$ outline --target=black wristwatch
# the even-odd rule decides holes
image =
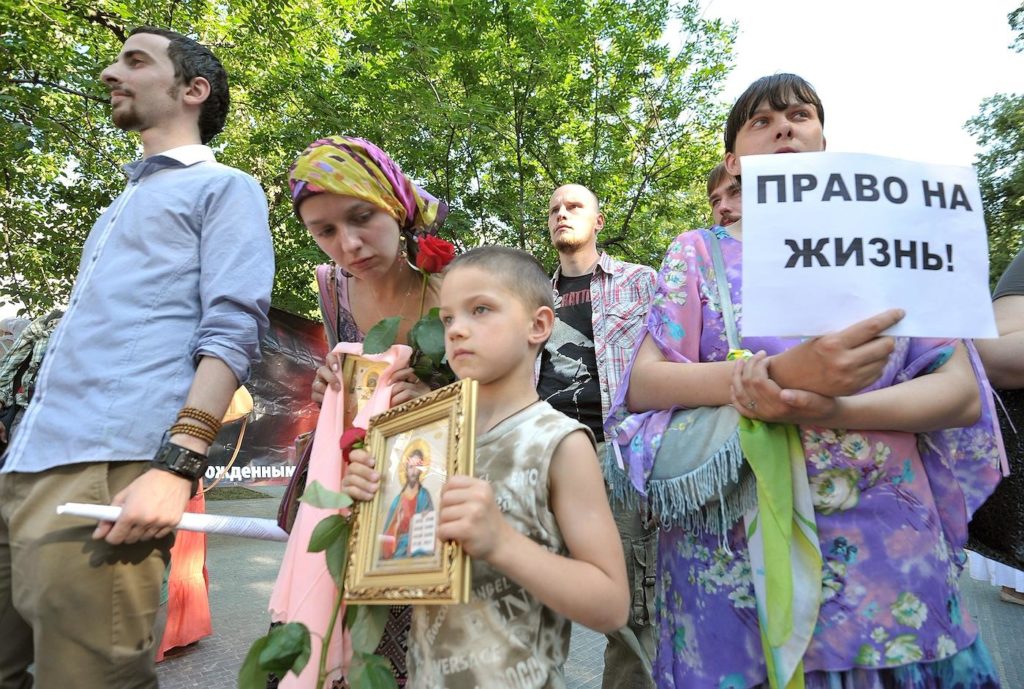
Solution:
[[[203,475],[205,471],[207,460],[206,456],[181,446],[166,441],[157,452],[154,458],[150,463],[150,467],[169,472],[192,481],[194,495],[198,486],[198,481]]]

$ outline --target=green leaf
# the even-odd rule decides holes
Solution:
[[[392,346],[396,342],[401,316],[394,316],[382,320],[372,327],[366,334],[363,344],[363,352],[366,354],[375,354],[383,352]]]
[[[349,684],[352,689],[397,689],[397,685],[390,662],[381,656],[356,652],[353,657],[349,672]],[[386,611],[387,607],[381,608]]]
[[[436,367],[433,360],[425,354],[420,352],[413,365],[413,369],[417,376],[424,381],[429,381]]]
[[[327,546],[325,556],[328,569],[339,589],[343,589],[345,573],[348,561],[348,552],[349,538],[351,523],[345,520],[343,527],[343,531]]]
[[[360,606],[354,605],[347,605],[346,612],[344,619],[344,627],[347,629],[351,629],[357,617]]]
[[[329,490],[324,487],[320,482],[315,481],[306,487],[300,499],[313,507],[328,509],[343,509],[352,506],[352,499],[346,494]]]
[[[411,336],[414,336],[419,349],[436,361],[441,360],[445,352],[445,340],[444,327],[438,317],[429,314],[416,322],[411,331]],[[437,309],[431,309],[432,314]]]
[[[331,515],[321,520],[315,527],[310,538],[308,548],[308,552],[318,552],[326,550],[329,546],[337,541],[342,537],[347,538],[348,530],[348,523],[346,519],[340,515]]]
[[[376,649],[383,635],[386,623],[390,610],[389,606],[364,606],[359,606],[355,621],[351,627],[352,645],[355,652],[370,654]]]
[[[366,680],[365,684],[368,689],[397,689],[398,685],[394,675],[394,671],[390,661],[380,656],[374,655],[371,661],[366,664]]]
[[[289,623],[273,628],[268,635],[266,646],[259,654],[259,663],[263,669],[282,677],[289,671],[299,674],[306,665],[310,657],[311,652],[310,633],[303,623]]]
[[[238,684],[238,689],[265,689],[266,685],[268,672],[261,667],[259,658],[268,643],[268,636],[263,636],[253,642],[239,671]]]

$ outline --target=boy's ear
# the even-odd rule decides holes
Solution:
[[[554,312],[549,306],[541,306],[536,309],[534,314],[529,333],[528,340],[531,345],[543,345],[550,337],[553,326],[554,318]]]
[[[732,152],[727,152],[725,155],[724,162],[727,172],[734,177],[740,177],[740,165],[739,158]]]

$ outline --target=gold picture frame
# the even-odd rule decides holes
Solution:
[[[466,379],[400,405],[372,418],[366,444],[381,475],[380,488],[372,501],[358,504],[350,544],[352,554],[346,574],[345,599],[357,604],[394,604],[399,603],[450,604],[465,603],[469,601],[470,559],[457,543],[440,541],[436,535],[441,488],[451,475],[473,475],[475,443],[476,380]]]

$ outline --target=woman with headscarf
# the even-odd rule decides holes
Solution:
[[[326,281],[320,272],[321,308],[330,349],[338,342],[362,342],[369,329],[385,318],[399,316],[398,342],[407,342],[409,329],[422,315],[438,305],[440,278],[431,274],[424,287],[423,275],[414,267],[420,238],[435,234],[448,214],[448,206],[414,184],[388,155],[369,141],[352,137],[334,136],[313,141],[298,157],[289,170],[289,184],[294,210],[322,251],[334,261]],[[375,652],[392,662],[399,685],[404,687],[406,650],[411,608],[396,605],[391,610],[383,637]],[[332,351],[318,370],[312,388],[312,399],[321,404],[328,386],[341,391],[341,355]],[[417,377],[411,367],[393,373],[392,406],[429,392],[431,388]]]
[[[440,279],[432,275],[421,298],[422,276],[414,267],[419,237],[435,234],[448,214],[448,206],[414,184],[384,152],[366,140],[352,137],[334,136],[314,141],[298,157],[289,171],[289,183],[294,211],[307,228],[320,249],[332,259],[337,267],[330,281],[335,293],[323,296],[334,303],[321,303],[330,347],[337,342],[361,342],[366,332],[383,318],[399,316],[398,342],[406,342],[410,328],[425,313],[437,305]],[[318,370],[312,389],[313,399],[319,403],[327,386],[340,390],[340,355],[332,353]],[[418,379],[411,368],[398,371],[391,404],[398,404],[428,392],[430,388]]]

